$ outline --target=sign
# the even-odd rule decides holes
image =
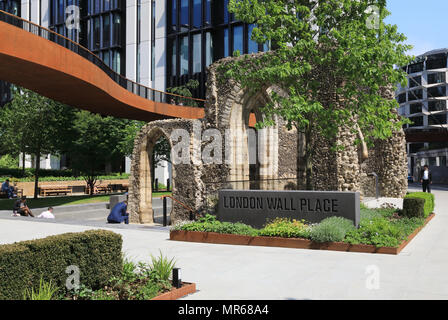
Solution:
[[[299,220],[303,219],[311,223],[318,223],[327,217],[337,216],[352,220],[355,226],[359,226],[360,216],[360,196],[358,192],[308,191],[276,191],[254,190],[219,190],[219,200],[217,217],[219,221],[236,222],[240,222],[258,228],[262,228],[268,221],[272,221],[276,218],[287,218]]]

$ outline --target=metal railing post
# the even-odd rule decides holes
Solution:
[[[167,198],[165,197],[163,197],[163,226],[167,226]]]

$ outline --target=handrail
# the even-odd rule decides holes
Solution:
[[[0,21],[1,21],[20,28],[52,42],[62,46],[88,60],[94,64],[107,74],[111,79],[122,87],[131,92],[144,98],[157,102],[162,102],[170,104],[177,103],[190,103],[192,107],[204,106],[206,100],[178,95],[179,94],[170,93],[151,88],[131,80],[116,72],[112,69],[100,58],[94,53],[88,49],[72,40],[49,29],[2,10],[0,10]],[[167,96],[170,97],[172,101],[168,101]],[[44,37],[44,32],[49,33]],[[31,30],[33,26],[36,30]],[[61,44],[61,39],[65,43]],[[155,97],[157,93],[159,97]]]
[[[194,210],[181,202],[170,195],[163,195],[161,196],[162,200],[164,198],[170,198],[181,205],[182,206],[187,210],[194,213]]]

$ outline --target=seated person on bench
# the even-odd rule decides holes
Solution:
[[[14,215],[18,215],[16,213],[20,214],[22,216],[29,216],[34,217],[34,216],[31,211],[27,205],[26,201],[26,197],[22,197],[22,198],[16,201],[13,208]]]
[[[129,214],[126,212],[127,208],[127,200],[125,200],[125,201],[117,203],[113,208],[107,218],[108,223],[118,223],[118,224],[124,221],[126,223],[124,224],[129,224]]]
[[[8,198],[10,199],[14,197],[16,195],[14,194],[15,190],[14,187],[9,185],[9,179],[5,179],[7,180],[2,184],[1,189],[1,191],[6,193]]]

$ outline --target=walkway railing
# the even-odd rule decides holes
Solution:
[[[88,49],[70,39],[44,27],[4,11],[0,10],[0,21],[4,22],[22,29],[34,34],[45,39],[53,42],[79,55],[93,63],[110,77],[114,81],[122,87],[131,92],[144,98],[157,102],[166,103],[174,105],[182,105],[196,107],[204,107],[205,100],[177,95],[177,94],[168,93],[144,86],[126,78],[113,70],[106,64],[95,54]]]

